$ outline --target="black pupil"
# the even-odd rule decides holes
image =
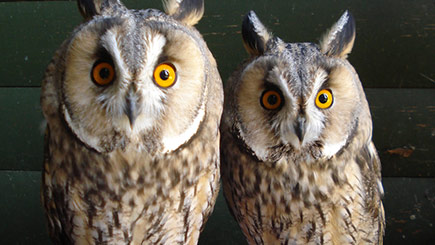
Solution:
[[[273,95],[268,96],[267,101],[270,105],[276,105],[274,104],[278,103],[278,98],[275,94],[271,94]]]
[[[106,79],[109,78],[110,74],[110,70],[107,68],[102,68],[99,73],[99,74],[102,79]]]
[[[321,94],[319,97],[319,101],[323,104],[327,102],[328,100],[328,95],[326,94]]]
[[[160,77],[162,80],[166,80],[168,79],[170,74],[169,75],[169,71],[165,70],[162,70],[160,73]]]

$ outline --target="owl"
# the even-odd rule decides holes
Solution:
[[[222,83],[213,57],[198,31],[193,27],[202,17],[204,10],[203,0],[169,0],[164,2],[165,13],[155,9],[129,10],[118,0],[78,0],[78,5],[84,20],[63,43],[54,56],[46,71],[41,90],[41,105],[47,124],[42,179],[42,203],[46,213],[49,234],[55,244],[196,244],[201,230],[213,209],[219,188],[220,172],[219,127],[223,104],[223,92]]]
[[[321,40],[319,45],[312,43],[287,43],[271,34],[260,21],[252,10],[243,18],[242,31],[244,45],[250,56],[233,74],[225,86],[225,102],[221,128],[221,172],[224,194],[231,211],[250,244],[381,244],[384,232],[384,212],[382,203],[383,189],[381,181],[379,157],[372,141],[372,123],[369,108],[361,83],[355,70],[346,59],[352,48],[355,37],[355,24],[352,15],[346,11]]]

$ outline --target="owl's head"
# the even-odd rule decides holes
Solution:
[[[87,146],[99,152],[109,152],[116,148],[123,147],[129,144],[135,144],[145,150],[165,152],[173,151],[189,140],[196,132],[205,115],[205,109],[210,77],[216,80],[217,73],[214,60],[201,36],[193,26],[201,19],[204,9],[203,0],[167,0],[164,5],[165,13],[155,9],[137,10],[129,10],[118,0],[78,0],[79,9],[85,20],[64,43],[59,55],[56,74],[58,86],[57,90],[61,115],[72,133]]]
[[[352,48],[355,37],[355,23],[350,13],[345,12],[326,34],[319,45],[312,43],[287,43],[277,37],[273,37],[252,11],[244,17],[242,28],[244,45],[251,58],[244,62],[239,70],[234,73],[227,84],[224,123],[231,126],[228,130],[240,140],[242,145],[261,161],[275,161],[285,156],[306,161],[314,161],[320,159],[329,159],[346,146],[357,130],[360,113],[368,108],[358,76],[346,58]]]

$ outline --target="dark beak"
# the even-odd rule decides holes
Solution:
[[[126,106],[124,110],[124,111],[128,118],[130,123],[130,127],[133,128],[135,121],[138,115],[137,100],[137,98],[132,93],[128,93],[126,99]]]
[[[305,121],[306,121],[305,117],[298,117],[294,126],[295,132],[300,142],[302,142],[305,134]]]

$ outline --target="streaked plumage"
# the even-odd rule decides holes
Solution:
[[[138,10],[129,10],[117,0],[78,0],[79,8],[85,20],[59,48],[48,67],[42,85],[41,104],[47,123],[42,190],[42,200],[46,213],[50,235],[55,244],[196,244],[200,233],[213,208],[219,188],[219,127],[223,101],[222,85],[215,61],[198,31],[193,26],[203,17],[203,0],[165,1],[166,14],[156,9]]]
[[[244,19],[242,29],[245,48],[251,55],[230,78],[226,85],[224,113],[221,128],[222,137],[221,148],[222,163],[221,168],[224,193],[229,207],[250,244],[381,244],[384,231],[384,212],[381,200],[383,193],[380,170],[381,166],[376,150],[372,142],[372,123],[369,108],[358,75],[346,58],[352,48],[355,37],[355,27],[353,18],[347,11],[324,37],[319,45],[311,43],[287,43],[269,33],[252,10]]]

